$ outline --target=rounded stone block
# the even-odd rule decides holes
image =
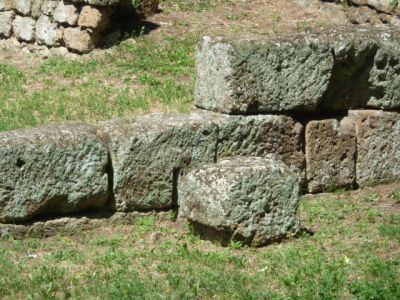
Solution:
[[[87,53],[94,49],[97,44],[98,40],[98,36],[94,33],[89,30],[79,28],[75,28],[69,27],[64,30],[63,37],[65,44],[68,49],[82,53]]]
[[[54,21],[55,21],[62,24],[67,24],[71,26],[72,26],[76,25],[79,17],[79,14],[77,9],[74,5],[70,4],[66,4],[62,1],[60,1],[55,9],[53,17]]]
[[[108,198],[108,176],[106,171],[108,164],[108,153],[107,148],[101,141],[92,127],[76,123],[37,127],[33,129],[19,130],[0,133],[0,222],[16,223],[31,220],[37,217],[46,216],[53,214],[66,214],[104,206]]]
[[[81,11],[78,22],[78,25],[85,28],[90,28],[95,30],[100,31],[104,30],[107,26],[109,21],[109,10],[105,8],[100,7],[88,6],[84,6]]]
[[[15,12],[13,11],[9,11],[5,12],[0,12],[0,37],[9,38],[12,34],[12,27],[13,20],[15,16]]]
[[[61,29],[57,23],[51,21],[51,19],[47,16],[43,15],[37,20],[36,27],[36,39],[38,44],[41,45],[46,45],[51,47],[54,46],[59,46],[62,39],[63,33],[62,29]]]
[[[22,41],[31,42],[35,40],[35,27],[36,23],[35,20],[29,17],[22,17],[17,15],[14,20],[13,23],[13,31],[17,39]]]
[[[211,233],[213,239],[219,239],[225,244],[231,240],[238,240],[253,246],[261,246],[299,232],[300,224],[297,215],[297,211],[299,203],[299,177],[294,173],[282,162],[272,157],[261,158],[253,157],[236,157],[222,160],[215,164],[209,164],[191,171],[180,179],[178,185],[179,215],[186,218],[200,230],[199,234]]]

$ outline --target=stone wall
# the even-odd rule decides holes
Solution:
[[[385,29],[381,31],[347,33],[343,31],[271,40],[260,37],[231,40],[205,37],[199,45],[197,56],[198,80],[196,91],[196,104],[205,110],[189,114],[152,114],[134,119],[119,119],[92,125],[68,123],[0,133],[0,223],[24,223],[54,215],[91,212],[122,213],[160,211],[183,207],[182,215],[202,225],[230,231],[230,237],[240,237],[256,246],[272,241],[300,228],[296,215],[299,187],[306,193],[326,192],[341,188],[354,188],[400,180],[400,36]]]
[[[124,0],[73,0],[69,1],[61,0],[0,0],[0,39],[7,39],[14,38],[24,45],[31,45],[30,49],[38,48],[64,47],[71,51],[81,53],[86,53],[92,50],[100,44],[106,41],[117,28],[113,21],[113,16],[121,11],[131,11],[131,18],[133,22],[135,18],[141,17],[145,14],[154,12],[158,5],[158,1],[151,0],[141,1],[140,11],[135,10],[131,3]]]

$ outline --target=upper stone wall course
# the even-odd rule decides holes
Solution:
[[[217,38],[205,37],[198,46],[197,55],[197,81],[195,94],[196,104],[200,108],[232,114],[264,113],[277,112],[281,113],[292,112],[333,112],[355,108],[400,109],[400,34],[397,29],[386,27],[382,29],[372,28],[347,29],[343,28],[319,34],[304,34],[293,36],[283,36],[277,40],[259,36],[244,38]]]

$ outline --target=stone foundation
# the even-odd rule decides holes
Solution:
[[[24,45],[32,45],[31,49],[35,48],[34,46],[41,48],[66,47],[69,51],[81,53],[87,53],[108,40],[110,36],[119,30],[118,25],[113,21],[121,12],[129,14],[132,22],[146,14],[154,12],[158,6],[158,1],[151,0],[141,1],[141,6],[135,8],[133,3],[122,0],[109,1],[105,0],[90,1],[78,0],[73,1],[55,0],[0,0],[0,39],[9,39],[14,38]]]

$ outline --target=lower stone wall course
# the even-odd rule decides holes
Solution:
[[[108,163],[108,152],[106,147],[97,135],[93,127],[77,123],[68,123],[0,133],[0,223],[17,223],[52,214],[64,214],[102,207],[106,204],[109,195],[107,167]]]
[[[357,184],[362,187],[379,183],[387,183],[400,180],[400,113],[394,112],[388,112],[376,110],[354,110],[349,112],[349,117],[354,121],[357,141],[357,159],[356,163],[357,175]]]

